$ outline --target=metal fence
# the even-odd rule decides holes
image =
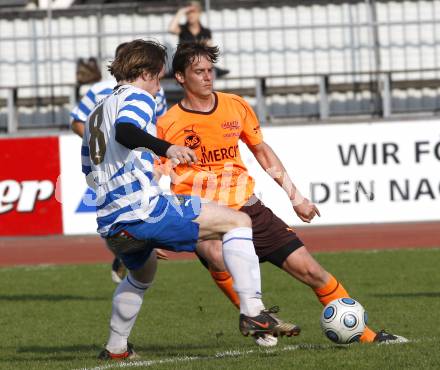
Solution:
[[[387,114],[383,107],[389,106],[391,114],[399,112],[424,111],[431,114],[439,110],[440,46],[440,0],[424,1],[364,1],[331,2],[317,1],[301,2],[293,1],[284,3],[290,5],[228,9],[212,9],[201,20],[213,30],[214,41],[222,50],[221,66],[230,70],[228,78],[219,80],[216,88],[244,92],[262,87],[265,105],[256,107],[270,119],[282,116],[323,118],[321,96],[316,90],[322,83],[340,87],[328,92],[328,115]],[[176,9],[172,7],[151,8],[134,4],[86,7],[60,11],[26,11],[18,13],[0,13],[0,127],[7,128],[7,100],[10,104],[33,98],[24,105],[18,105],[17,115],[20,126],[53,125],[67,126],[72,93],[71,84],[75,84],[75,66],[78,58],[97,57],[105,75],[105,66],[118,43],[138,37],[153,37],[173,48],[177,41],[176,37],[167,33],[167,26]],[[385,96],[382,84],[390,83],[390,96]],[[263,103],[262,99],[254,99],[255,94],[249,95],[255,105]],[[17,88],[15,99],[11,98],[11,88]],[[390,104],[384,104],[384,99],[389,99]]]

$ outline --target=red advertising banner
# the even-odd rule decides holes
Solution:
[[[62,234],[62,212],[61,205],[55,198],[55,189],[60,171],[59,148],[59,137],[43,137],[41,138],[24,138],[0,139],[0,236],[39,235]]]

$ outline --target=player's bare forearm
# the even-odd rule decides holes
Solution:
[[[301,203],[303,198],[299,191],[290,178],[284,166],[279,158],[270,146],[267,143],[263,142],[254,146],[249,146],[256,159],[260,165],[274,180],[286,193],[291,201],[293,205]]]
[[[261,166],[287,194],[290,200],[296,214],[304,222],[309,223],[315,215],[321,216],[320,215],[318,208],[306,198],[303,197],[290,178],[284,166],[279,158],[270,146],[267,143],[263,142],[254,146],[248,146]]]

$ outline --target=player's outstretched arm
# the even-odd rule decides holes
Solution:
[[[287,194],[292,204],[294,210],[297,215],[303,222],[310,223],[315,215],[321,216],[317,206],[303,196],[293,183],[280,159],[269,145],[263,141],[256,145],[250,145],[248,146],[261,166]]]
[[[115,140],[120,144],[132,150],[139,148],[146,148],[154,152],[156,155],[169,158],[174,161],[185,164],[192,164],[197,162],[197,158],[193,150],[183,146],[173,145],[150,134],[130,123],[121,122],[116,125],[116,131]]]

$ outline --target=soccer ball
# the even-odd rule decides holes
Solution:
[[[348,344],[359,340],[365,329],[367,322],[367,314],[361,304],[354,299],[346,297],[334,300],[327,304],[323,310],[321,316],[321,327],[326,337],[332,341],[339,344]]]

